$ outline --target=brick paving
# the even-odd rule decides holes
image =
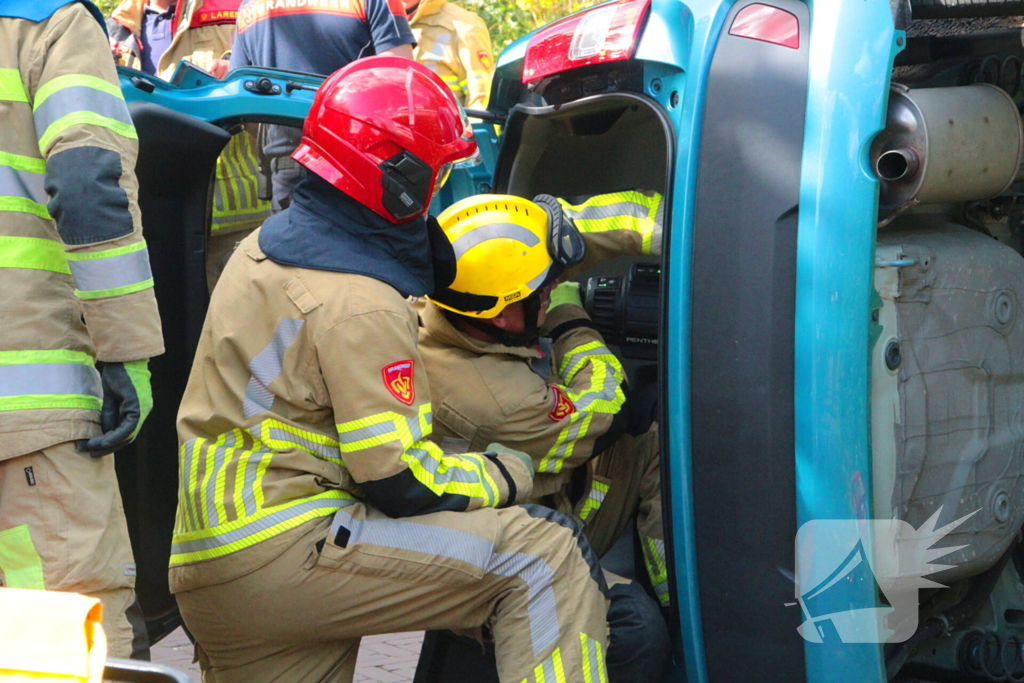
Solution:
[[[353,683],[412,683],[424,635],[422,632],[368,636],[362,640]],[[167,665],[187,673],[195,683],[200,683],[201,677],[198,664],[192,664],[193,648],[183,630],[179,628],[151,649],[153,662]]]

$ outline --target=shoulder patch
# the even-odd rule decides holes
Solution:
[[[485,50],[478,50],[478,57],[480,61],[487,69],[492,70],[493,68],[493,63],[489,52]]]
[[[411,405],[415,399],[414,374],[414,360],[403,360],[394,362],[384,366],[381,371],[384,384],[388,391],[397,399],[405,405]]]
[[[577,408],[570,398],[556,385],[550,385],[554,395],[554,401],[553,406],[548,415],[549,419],[556,422],[560,421],[572,414],[577,412]]]

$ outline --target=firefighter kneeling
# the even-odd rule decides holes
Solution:
[[[604,682],[604,655],[607,639],[605,585],[589,546],[569,518],[542,508],[512,505],[530,497],[532,478],[529,457],[493,443],[481,452],[446,455],[426,438],[432,430],[430,387],[417,348],[417,317],[405,297],[425,294],[453,280],[455,258],[436,224],[425,217],[426,207],[454,163],[475,154],[472,132],[448,88],[426,68],[401,58],[375,57],[358,61],[331,76],[318,91],[294,158],[312,172],[297,188],[293,204],[243,241],[232,256],[213,295],[179,417],[180,491],[169,578],[186,623],[195,636],[205,681],[352,680],[360,636],[398,631],[492,626],[502,682],[543,681]]]

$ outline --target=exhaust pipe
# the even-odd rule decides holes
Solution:
[[[991,198],[1005,192],[1018,176],[1024,151],[1024,132],[1020,114],[1012,98],[1002,90],[987,83],[968,86],[911,90],[896,85],[891,89],[886,127],[873,141],[870,152],[872,170],[881,182],[880,209],[884,212],[898,212],[917,204],[969,201]]]

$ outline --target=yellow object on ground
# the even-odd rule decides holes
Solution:
[[[101,683],[106,657],[106,641],[101,624],[102,606],[99,600],[72,593],[51,592],[8,588],[0,590],[0,677],[5,683],[75,682]]]

